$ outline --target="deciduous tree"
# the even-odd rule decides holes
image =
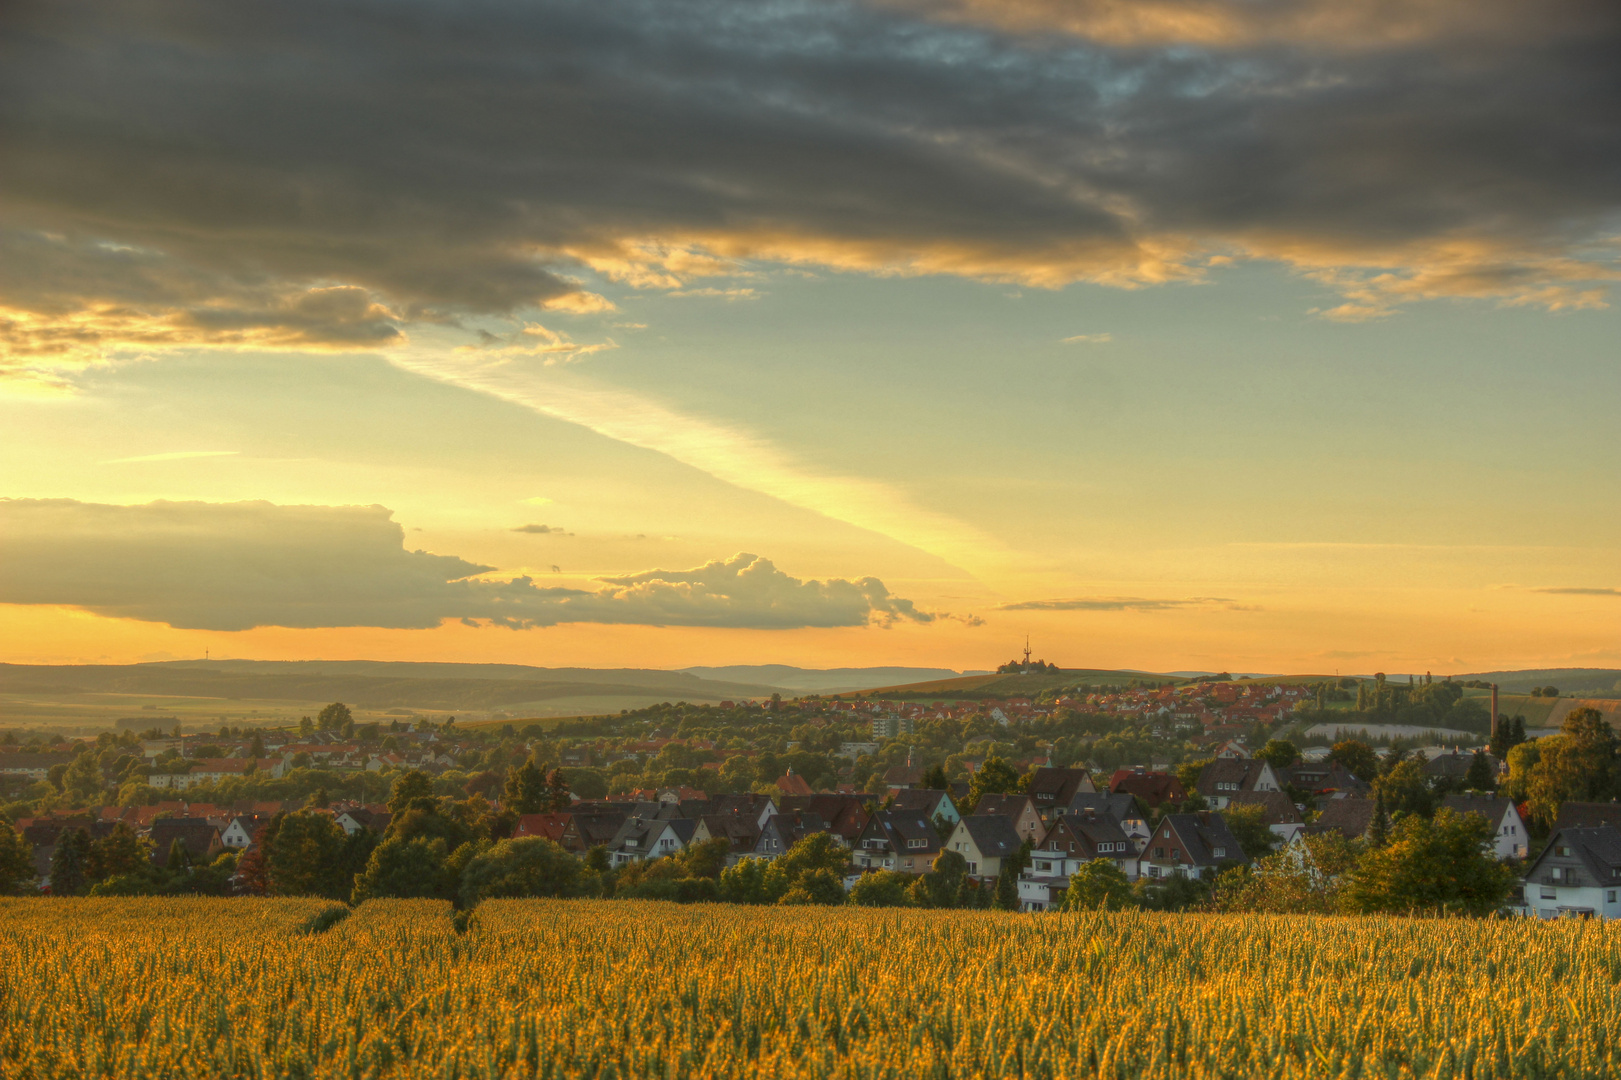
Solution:
[[[1104,910],[1119,910],[1132,906],[1133,898],[1131,884],[1124,872],[1111,859],[1099,858],[1085,863],[1071,875],[1070,883],[1059,906],[1065,911]]]
[[[1353,912],[1439,912],[1476,915],[1488,915],[1503,906],[1515,878],[1512,872],[1492,855],[1487,846],[1494,825],[1478,814],[1458,814],[1444,807],[1431,820],[1415,814],[1394,825],[1389,845],[1366,852],[1347,875],[1343,894],[1346,907]]]

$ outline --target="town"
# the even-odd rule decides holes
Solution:
[[[1422,905],[1475,914],[1621,916],[1621,811],[1608,777],[1582,775],[1578,763],[1616,759],[1616,737],[1598,712],[1573,710],[1559,734],[1528,739],[1522,718],[1486,715],[1451,679],[1252,681],[1219,676],[1182,683],[1061,686],[1028,696],[914,700],[892,693],[657,706],[599,718],[472,725],[451,717],[365,721],[337,702],[292,729],[221,726],[216,732],[125,728],[88,737],[0,734],[0,779],[8,828],[0,831],[0,887],[61,895],[322,895],[346,901],[385,896],[439,896],[466,906],[487,895],[593,895],[625,898],[994,908],[1035,912],[1079,907],[1403,911]],[[1357,700],[1355,715],[1433,721],[1441,730],[1477,729],[1469,745],[1412,745],[1399,738],[1304,737],[1343,699]]]

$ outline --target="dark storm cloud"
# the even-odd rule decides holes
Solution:
[[[652,571],[604,580],[601,589],[544,588],[525,576],[502,581],[477,577],[494,569],[458,558],[405,549],[403,531],[385,507],[279,506],[264,502],[231,503],[159,502],[136,506],[92,504],[69,500],[0,499],[0,603],[66,605],[106,616],[165,623],[178,628],[238,631],[260,626],[431,628],[450,618],[520,628],[579,623],[783,629],[933,621],[875,578],[803,580],[788,575],[763,558],[744,553],[685,571]]]
[[[194,333],[279,333],[328,345],[385,343],[401,324],[554,303],[589,310],[567,273],[584,262],[628,284],[675,288],[740,256],[1055,284],[1081,279],[1131,285],[1199,276],[1212,254],[1280,258],[1344,293],[1336,318],[1374,317],[1407,300],[1466,295],[1559,308],[1598,305],[1615,270],[1613,235],[1621,202],[1621,6],[1565,0],[1544,4],[1222,3],[828,3],[725,0],[472,0],[135,1],[117,4],[23,0],[0,13],[0,202],[16,243],[57,243],[62,270],[33,283],[2,280],[16,349],[53,332],[139,337],[152,317]],[[376,316],[334,334],[316,317],[299,330],[297,296],[338,285],[364,290]]]

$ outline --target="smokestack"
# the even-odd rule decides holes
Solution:
[[[1497,734],[1497,729],[1499,712],[1498,693],[1498,684],[1491,684],[1491,718],[1490,731],[1494,738]]]

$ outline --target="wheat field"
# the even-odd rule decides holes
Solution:
[[[32,899],[0,901],[0,1075],[7,1078],[360,1077],[1590,1077],[1621,1074],[1621,936],[1606,924],[1116,913],[1032,916],[997,913],[758,908],[601,901],[488,901],[459,929],[445,903],[373,900],[348,915],[323,900]]]

